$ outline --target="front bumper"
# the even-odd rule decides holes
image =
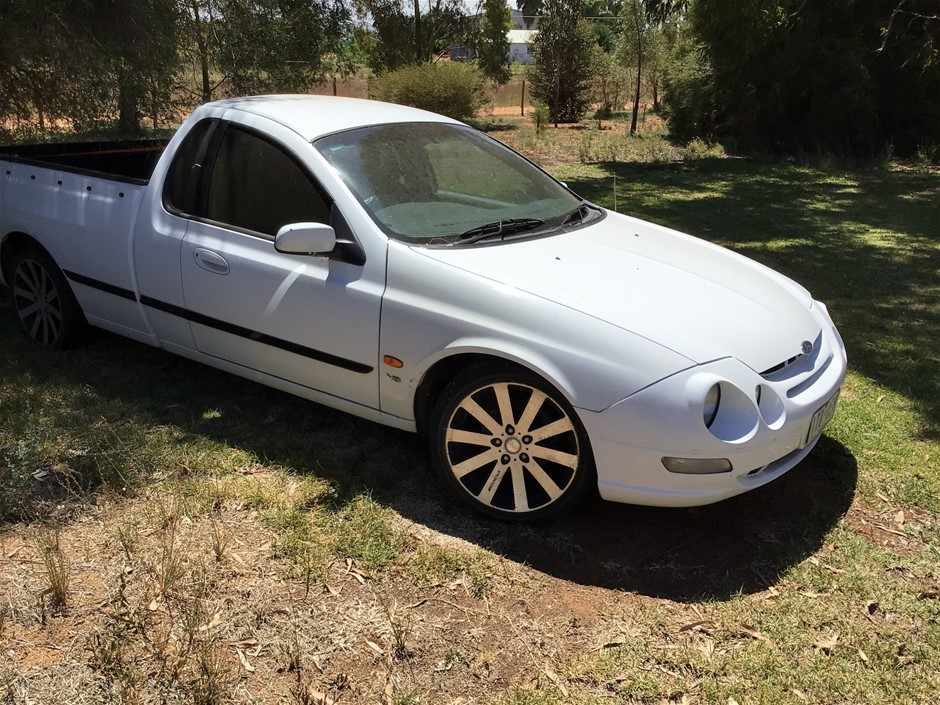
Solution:
[[[822,428],[814,428],[810,438],[812,416],[838,392],[845,378],[847,361],[844,345],[824,306],[815,301],[811,310],[821,326],[812,353],[799,356],[778,369],[758,373],[734,358],[725,358],[693,367],[660,381],[600,412],[578,410],[593,447],[601,497],[613,501],[654,506],[695,506],[716,502],[759,487],[779,477],[806,457],[818,441]],[[702,458],[728,458],[733,469],[713,474],[686,474],[667,471],[662,462],[663,457]],[[717,418],[709,431],[702,420],[705,392],[714,384],[721,384],[723,395]]]

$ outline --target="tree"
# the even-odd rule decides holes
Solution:
[[[177,33],[178,17],[175,0],[80,0],[73,4],[72,26],[77,27],[83,36],[94,44],[96,53],[116,94],[119,130],[126,134],[140,131],[142,109],[147,109],[155,125],[161,113],[169,109],[179,66]]]
[[[647,47],[650,42],[651,28],[647,18],[645,7],[640,0],[628,0],[622,5],[623,41],[621,45],[621,53],[628,62],[635,66],[635,75],[630,135],[636,134],[637,129],[641,87],[641,81]]]
[[[579,0],[545,0],[545,13],[540,22],[539,29],[533,43],[534,62],[530,75],[533,97],[548,105],[550,119],[555,122],[574,122],[582,117],[590,101],[593,53],[596,43],[590,25],[580,17],[581,5]]]
[[[343,42],[351,35],[351,18],[349,8],[339,0],[220,0],[221,19],[216,26],[219,67],[237,94],[252,94],[264,91],[293,92],[305,90],[312,84],[322,82],[335,67],[335,60],[341,58]]]
[[[481,0],[481,19],[480,28],[475,43],[478,64],[484,75],[499,86],[508,82],[511,74],[508,63],[510,48],[510,44],[507,33],[511,26],[511,13],[504,0]]]
[[[376,72],[392,70],[411,64],[431,61],[446,51],[452,44],[467,38],[469,28],[462,0],[427,0],[423,7],[420,0],[356,0],[356,9],[358,16],[366,18],[371,23],[376,40],[371,49],[369,65]]]
[[[702,47],[687,21],[678,25],[672,42],[668,49],[662,72],[664,113],[669,125],[671,135],[684,143],[696,138],[700,138],[710,142],[717,139],[717,127],[720,121],[717,103],[717,92],[714,82],[714,73]]]
[[[203,103],[212,101],[214,92],[224,79],[213,82],[211,75],[212,67],[218,64],[218,47],[214,40],[214,29],[219,13],[217,0],[179,0],[181,34],[186,38],[182,42],[184,54],[190,57],[198,73],[199,97]]]
[[[134,132],[139,128],[143,108],[155,119],[171,108],[171,95],[177,68],[174,0],[53,0],[41,4],[24,0],[7,0],[0,8],[1,45],[0,72],[6,74],[0,92],[0,106],[6,114],[25,121],[36,120],[42,130],[59,121],[67,121],[73,128],[81,129],[118,114],[121,131]]]
[[[935,0],[829,0],[825,3],[807,3],[800,0],[757,0],[745,3],[728,0],[696,0],[688,6],[694,43],[699,45],[706,73],[699,72],[697,87],[686,98],[710,86],[703,105],[685,100],[673,104],[668,112],[683,125],[704,125],[728,146],[777,152],[825,151],[843,154],[875,154],[890,146],[897,154],[912,154],[920,147],[940,142],[940,62],[940,39]],[[899,7],[907,19],[899,22]]]

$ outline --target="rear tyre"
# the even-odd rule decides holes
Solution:
[[[64,275],[52,259],[44,251],[33,249],[14,254],[11,269],[12,275],[10,281],[15,315],[26,335],[38,344],[50,349],[64,349],[74,346],[78,341],[86,325],[85,317]]]
[[[485,365],[468,369],[446,387],[434,409],[430,425],[430,447],[433,462],[444,481],[474,510],[490,517],[509,522],[532,522],[554,518],[574,509],[597,484],[590,443],[576,414],[565,398],[538,376],[525,370],[502,370]]]

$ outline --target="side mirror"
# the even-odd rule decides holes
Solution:
[[[336,246],[337,238],[333,227],[320,223],[303,222],[284,225],[278,232],[275,238],[275,249],[279,252],[287,254],[325,254],[331,252]]]

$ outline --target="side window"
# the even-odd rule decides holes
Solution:
[[[170,208],[176,211],[192,215],[193,204],[186,203],[187,189],[191,175],[194,175],[194,170],[200,147],[213,122],[209,120],[204,120],[193,127],[180,146],[167,174],[164,195],[165,204]],[[194,196],[195,191],[191,190]]]
[[[205,216],[210,220],[272,236],[284,225],[297,222],[312,222],[329,223],[329,208],[316,186],[300,166],[279,147],[249,132],[230,125],[226,131],[215,161],[208,192]]]

